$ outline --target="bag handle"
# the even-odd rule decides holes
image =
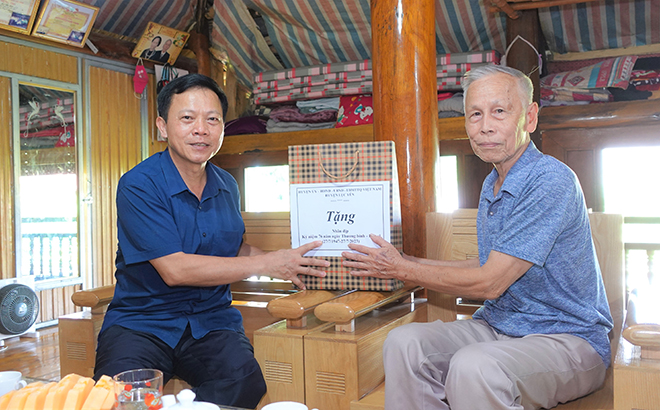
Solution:
[[[333,179],[343,179],[349,176],[354,172],[357,167],[359,160],[359,156],[360,150],[356,150],[354,154],[354,164],[346,174],[340,176],[336,176],[332,174],[324,167],[323,162],[321,155],[321,151],[319,149],[318,154],[319,160],[319,164],[323,172],[329,177]]]

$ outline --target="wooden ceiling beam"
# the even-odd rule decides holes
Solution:
[[[505,12],[510,18],[515,19],[520,16],[515,12],[522,10],[528,10],[558,6],[568,5],[591,2],[597,0],[549,0],[527,1],[515,0],[507,2],[504,0],[492,0],[492,5],[489,12]]]

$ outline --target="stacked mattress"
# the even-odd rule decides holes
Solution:
[[[298,100],[312,99],[345,95],[371,94],[373,89],[371,60],[365,60],[340,63],[336,63],[261,72],[255,75],[253,81],[253,95],[255,104],[266,104]],[[456,53],[438,55],[436,68],[437,86],[437,91],[456,91],[461,90],[461,80],[464,73],[478,66],[489,64],[499,64],[500,56],[497,51],[478,51],[480,52]]]

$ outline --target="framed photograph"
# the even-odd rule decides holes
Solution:
[[[175,62],[189,37],[189,33],[161,25],[150,21],[132,53],[132,57],[145,59],[163,64],[168,63],[171,65]]]
[[[38,8],[39,2],[38,0],[0,0],[0,28],[20,33],[29,35],[35,19]]]
[[[74,1],[68,0],[44,0],[40,13],[32,33],[33,36],[55,41],[83,48],[86,40],[90,33],[94,22],[97,16],[99,8]]]

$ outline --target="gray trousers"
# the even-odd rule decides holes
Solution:
[[[524,409],[552,408],[558,404],[581,397],[599,388],[604,381],[606,368],[600,356],[587,341],[576,336],[564,334],[550,335],[533,335],[517,338],[499,334],[483,320],[462,320],[453,322],[413,323],[396,328],[390,332],[384,344],[385,392],[385,410],[439,409],[472,410]]]

